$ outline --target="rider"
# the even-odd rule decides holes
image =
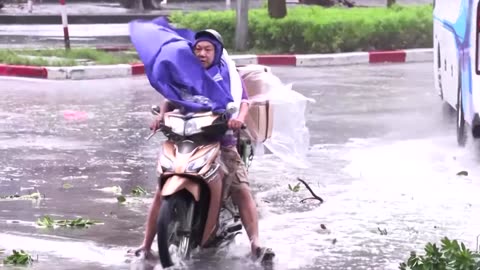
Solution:
[[[236,146],[237,142],[233,132],[229,132],[224,137],[221,143],[221,158],[229,172],[229,176],[226,177],[227,185],[230,185],[231,195],[234,203],[238,206],[241,220],[248,235],[250,241],[252,254],[255,259],[265,259],[273,257],[274,253],[270,249],[262,248],[259,243],[258,220],[256,205],[250,190],[247,175],[246,167],[237,151]],[[224,46],[222,37],[216,30],[208,29],[195,33],[194,53],[213,78],[218,84],[231,88],[223,79],[228,73],[228,68],[225,63],[221,61]],[[152,243],[156,233],[156,223],[161,201],[161,194],[158,186],[148,215],[145,236],[142,246],[135,251],[144,251],[148,255],[150,251]],[[230,119],[228,123],[229,128],[237,131],[242,127],[247,115],[249,107],[248,97],[242,81],[243,93],[238,116],[234,119]],[[152,124],[150,128],[154,130],[158,129],[160,124],[163,120],[163,114],[174,109],[174,105],[166,100],[162,106],[160,113]]]

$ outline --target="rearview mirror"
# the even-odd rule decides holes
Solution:
[[[151,108],[151,113],[154,115],[159,115],[160,113],[160,106],[157,105],[153,105]]]
[[[227,104],[226,109],[226,110],[228,114],[232,115],[237,112],[238,109],[233,102],[231,102]]]

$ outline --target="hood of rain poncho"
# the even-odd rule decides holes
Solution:
[[[152,87],[168,100],[182,107],[185,113],[213,110],[215,112],[224,112],[228,103],[233,102],[232,94],[230,92],[228,70],[222,60],[222,50],[216,50],[215,64],[207,70],[203,66],[194,54],[193,49],[195,42],[194,38],[195,32],[188,29],[177,29],[170,25],[165,18],[161,17],[151,21],[137,20],[130,22],[129,27],[131,41],[138,53],[140,59],[144,65],[146,75]]]

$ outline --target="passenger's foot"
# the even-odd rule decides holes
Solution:
[[[274,257],[275,257],[275,254],[271,248],[257,247],[254,254],[254,260],[263,263],[268,263],[272,262]]]
[[[130,249],[127,251],[127,255],[132,256],[139,257],[143,257],[146,259],[155,259],[155,257],[153,253],[152,253],[150,249],[147,249],[142,246],[139,247],[135,249]]]

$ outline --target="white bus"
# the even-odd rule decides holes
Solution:
[[[433,44],[435,86],[441,98],[456,111],[457,141],[459,146],[465,146],[468,132],[470,132],[473,138],[480,138],[480,62],[479,55],[480,37],[480,28],[479,0],[434,0],[433,5],[434,9]]]

